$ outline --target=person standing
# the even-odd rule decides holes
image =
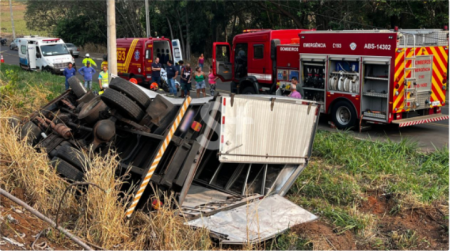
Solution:
[[[78,70],[79,73],[83,76],[85,83],[85,88],[89,89],[89,91],[92,87],[92,78],[95,73],[96,73],[95,69],[90,66],[90,62],[87,62],[86,66],[85,66]]]
[[[104,89],[109,87],[108,76],[108,68],[105,64],[103,67],[103,71],[100,72],[99,75],[98,79],[99,83],[100,91],[104,91]]]
[[[297,90],[296,86],[298,82],[297,78],[296,77],[292,77],[292,81],[291,79],[292,84],[290,86],[291,93],[287,96],[290,97],[300,99],[301,99],[301,95]]]
[[[211,66],[210,65],[210,69],[208,77],[208,82],[210,86],[210,92],[211,96],[214,96],[216,88],[216,81],[218,78],[218,77],[214,75],[213,71],[213,67]]]
[[[68,67],[64,69],[63,74],[65,77],[65,88],[66,90],[70,88],[69,87],[68,79],[76,74],[76,70],[73,67],[72,63],[68,63]]]
[[[177,69],[176,68],[173,64],[171,60],[167,61],[167,66],[166,70],[167,74],[167,78],[170,89],[170,95],[176,97],[177,95],[177,90],[175,82],[175,78],[177,77],[178,73]]]
[[[87,63],[89,63],[96,67],[97,67],[97,66],[94,60],[90,58],[90,57],[89,53],[86,53],[85,57],[82,62],[85,65],[83,66],[87,66]]]
[[[191,85],[191,68],[189,63],[187,63],[186,66],[181,69],[180,83],[181,85],[181,97],[189,96],[190,95]]]
[[[202,53],[199,58],[198,61],[198,63],[201,68],[201,70],[203,70],[204,60],[204,54]]]
[[[194,78],[196,82],[197,98],[200,98],[200,92],[204,93],[203,94],[203,97],[206,97],[206,93],[205,88],[206,88],[205,79],[205,75],[204,73],[199,66],[198,66],[194,75]]]
[[[156,82],[158,85],[159,87],[160,83],[161,76],[160,74],[161,68],[161,64],[159,62],[159,57],[156,57],[154,62],[152,64],[152,82]]]

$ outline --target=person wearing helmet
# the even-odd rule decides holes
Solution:
[[[97,66],[94,60],[90,58],[90,57],[89,53],[86,53],[85,57],[82,62],[82,65],[83,63],[86,67],[88,62],[92,65],[96,67],[97,67]]]

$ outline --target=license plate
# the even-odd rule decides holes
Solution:
[[[65,71],[63,70],[65,69],[60,69],[61,72]]]
[[[430,104],[433,106],[437,106],[440,105],[440,101],[434,101]]]

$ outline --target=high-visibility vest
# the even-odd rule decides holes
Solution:
[[[102,78],[101,77],[102,85],[102,86],[107,85],[108,85],[108,71],[104,72],[105,71],[101,71],[100,74]]]

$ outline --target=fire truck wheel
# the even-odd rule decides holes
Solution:
[[[111,80],[110,87],[111,88],[120,92],[124,94],[129,98],[134,101],[140,106],[144,109],[146,109],[150,102],[150,100],[148,96],[138,87],[136,85],[129,82],[121,78],[115,78]]]
[[[87,92],[83,85],[83,83],[75,76],[73,76],[68,79],[69,86],[71,87],[71,88],[74,94],[79,98],[83,97]]]
[[[77,181],[82,181],[84,176],[82,172],[67,162],[59,158],[55,157],[54,157],[51,162],[52,162],[52,166],[56,168],[57,173],[66,178],[70,180]]]
[[[137,121],[141,120],[145,112],[133,101],[123,94],[113,89],[109,88],[105,90],[105,91],[101,97],[105,104],[111,108],[119,110],[124,115],[128,117]]]
[[[79,170],[83,170],[85,166],[86,162],[85,157],[80,151],[74,148],[69,145],[64,145],[57,149],[56,157],[58,157],[62,159],[75,167]]]
[[[350,103],[346,101],[338,101],[333,107],[331,111],[331,113],[332,119],[337,128],[342,129],[346,129],[350,128],[354,126],[357,120],[356,112]]]
[[[256,94],[256,90],[252,87],[251,86],[244,88],[241,94]]]

